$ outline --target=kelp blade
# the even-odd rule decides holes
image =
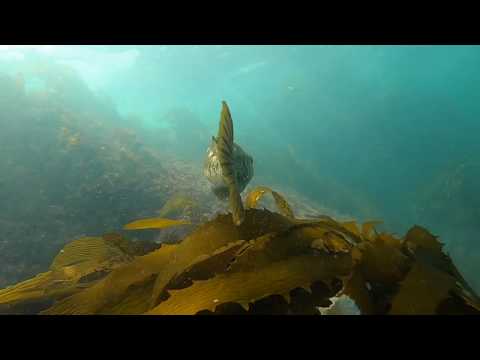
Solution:
[[[148,219],[143,219],[135,221],[125,225],[123,229],[126,230],[130,230],[153,229],[161,229],[170,227],[175,226],[192,224],[186,220],[175,220],[163,218],[146,218]]]
[[[246,208],[256,208],[259,201],[265,194],[270,193],[274,199],[276,205],[281,214],[289,218],[294,218],[293,210],[292,209],[284,197],[279,193],[266,186],[258,186],[247,194],[246,199]]]

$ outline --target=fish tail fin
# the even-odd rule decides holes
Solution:
[[[236,225],[240,225],[243,221],[244,217],[244,209],[236,181],[233,158],[233,150],[234,138],[233,123],[229,108],[226,102],[222,100],[222,109],[217,139],[217,147],[219,160],[222,170],[223,177],[229,188],[229,201],[232,212],[233,220]]]
[[[232,216],[234,224],[238,226],[242,224],[244,220],[245,216],[245,213],[241,197],[236,186],[230,186],[229,189],[229,201],[230,207],[232,211]]]

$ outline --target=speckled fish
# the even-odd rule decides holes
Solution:
[[[238,144],[234,143],[234,135],[232,118],[227,104],[223,100],[221,115],[217,137],[212,137],[212,141],[207,151],[207,155],[204,165],[204,174],[210,183],[213,193],[221,200],[226,200],[228,197],[234,223],[239,226],[243,221],[244,217],[244,209],[240,195],[252,178],[253,176],[253,158],[244,151]]]

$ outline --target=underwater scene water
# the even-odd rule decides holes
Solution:
[[[175,46],[0,45],[0,290],[0,313],[112,313],[181,313],[262,311],[308,313],[344,289],[349,298],[342,303],[344,313],[419,313],[479,313],[480,271],[480,140],[480,46],[241,46],[237,45]],[[208,163],[208,152],[217,151],[215,162]],[[353,273],[352,264],[363,269]]]

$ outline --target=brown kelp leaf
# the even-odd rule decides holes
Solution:
[[[90,286],[114,268],[131,261],[131,257],[122,252],[119,248],[102,238],[86,237],[72,241],[65,246],[55,258],[48,272],[38,275],[34,278],[0,291],[0,304],[6,305],[14,312],[21,308],[28,313],[42,310],[55,301],[78,292]]]
[[[51,271],[45,273],[41,273],[32,278],[1,290],[0,291],[0,314],[17,313],[34,313],[22,306],[21,310],[18,305],[27,302],[31,304],[38,303],[45,303],[45,297],[44,290],[52,283],[53,277]]]
[[[459,296],[456,292],[450,291],[450,297],[446,299],[440,303],[436,310],[438,314],[445,315],[480,315],[480,303],[471,301],[470,299]]]
[[[328,252],[328,250],[325,246],[324,243],[324,239],[320,238],[319,238],[312,241],[311,246],[312,248],[319,251]]]
[[[352,249],[352,246],[346,241],[344,237],[339,234],[338,233],[329,231],[324,236],[324,245],[328,252],[335,254],[340,252],[347,253]]]
[[[359,237],[361,236],[361,233],[358,227],[358,225],[356,221],[347,221],[349,222],[344,222],[338,223],[350,232],[354,234]]]
[[[356,265],[357,264],[360,263],[362,259],[363,254],[362,253],[362,252],[358,246],[356,246],[352,248],[351,253],[352,259]]]
[[[107,304],[97,311],[99,314],[114,315],[134,315],[141,314],[148,311],[149,301],[156,277],[155,275],[146,278],[142,281],[131,285],[127,289],[121,301]]]
[[[290,218],[294,218],[294,214],[293,211],[288,203],[282,195],[277,192],[272,190],[272,194],[278,208],[283,215]]]
[[[382,221],[370,221],[362,224],[362,229],[361,233],[364,238],[370,240],[374,239],[373,238],[372,231],[375,230],[375,226],[382,223]]]
[[[123,229],[128,230],[152,229],[161,229],[170,227],[174,226],[185,225],[190,224],[190,222],[185,220],[175,220],[163,218],[146,218],[148,219],[143,219],[135,221],[125,225]]]
[[[245,219],[241,226],[238,229],[241,239],[246,240],[250,240],[271,232],[280,232],[289,229],[291,226],[296,224],[295,221],[275,212],[271,212],[266,209],[258,210],[260,209],[247,209],[245,215]]]
[[[433,236],[430,232],[424,228],[417,225],[413,226],[407,233],[405,237],[405,244],[411,247],[415,248],[420,247],[436,252],[442,252],[443,245],[439,240],[438,242],[438,237]]]
[[[51,270],[58,273],[63,272],[65,278],[71,278],[80,277],[99,268],[104,267],[108,264],[109,268],[111,264],[128,262],[132,259],[119,248],[112,243],[100,237],[85,237],[73,241],[67,244],[54,259],[50,267]]]
[[[376,235],[375,241],[390,247],[400,250],[402,249],[402,241],[391,234],[387,233],[381,233]]]
[[[429,231],[419,226],[414,226],[406,234],[403,246],[412,253],[417,261],[435,268],[453,277],[460,285],[471,301],[479,303],[480,299],[458,270],[449,256],[442,251],[443,245],[436,236],[432,235]]]
[[[193,281],[202,280],[206,280],[213,277],[217,274],[220,274],[226,272],[232,260],[238,252],[249,246],[249,243],[243,240],[235,242],[218,249],[210,256],[204,255],[199,257],[196,261],[180,274],[171,279],[166,289],[181,289],[191,285]]]
[[[312,242],[311,247],[317,250],[325,252],[331,254],[344,253],[348,253],[353,247],[340,236],[334,233],[330,232],[326,232],[323,238],[316,239]]]
[[[259,186],[254,189],[247,194],[246,201],[246,208],[256,208],[258,201],[267,193],[271,193],[275,201],[276,205],[279,210],[281,214],[289,218],[294,218],[294,213],[290,206],[286,200],[282,195],[275,191],[267,187],[263,186]]]
[[[246,247],[241,247],[237,254],[231,258],[224,258],[232,263],[227,271],[232,272],[259,269],[263,267],[268,266],[274,261],[278,261],[299,254],[311,254],[312,252],[310,245],[315,238],[324,233],[323,229],[318,229],[318,226],[313,225],[314,229],[310,229],[311,224],[295,224],[278,233],[270,233],[251,240]],[[269,213],[264,211],[254,210],[254,213],[267,214]],[[164,286],[164,290],[169,290],[170,282]],[[246,214],[251,214],[253,210],[249,210]],[[241,230],[248,220],[239,229]]]
[[[450,297],[449,292],[456,287],[454,278],[431,267],[417,262],[413,266],[402,283],[397,295],[393,298],[391,309],[389,314],[403,314],[408,315],[433,314],[437,314],[437,307],[445,300]]]
[[[296,219],[295,222],[298,227],[315,228],[319,231],[321,230],[323,234],[327,232],[332,232],[337,234],[344,238],[352,246],[362,242],[362,239],[357,235],[333,219],[328,217],[323,218],[325,219],[310,221],[312,220]]]
[[[403,253],[400,248],[387,241],[380,237],[376,237],[373,241],[366,242],[357,247],[362,251],[361,261],[359,268],[366,281],[378,283],[386,285],[392,285],[403,279],[410,266],[410,259],[405,255]]]
[[[248,242],[248,245],[237,251],[231,259],[227,269],[229,273],[232,273],[240,271],[251,271],[268,265],[273,261],[277,260],[285,257],[278,253],[276,258],[271,251],[271,242],[278,238],[279,240],[278,234],[270,233]]]
[[[256,208],[258,201],[262,198],[265,193],[271,192],[271,189],[267,187],[263,186],[258,186],[247,194],[246,198],[245,203],[246,208]]]
[[[273,262],[283,260],[293,256],[315,254],[314,250],[325,250],[326,252],[341,253],[348,253],[352,246],[340,235],[334,232],[331,228],[322,226],[324,224],[312,223],[302,223],[293,225],[285,230],[266,234],[250,241],[248,246],[236,255],[232,261],[229,271],[249,271],[268,265]]]
[[[238,227],[233,224],[231,215],[221,215],[213,220],[202,225],[184,239],[177,247],[176,251],[172,254],[167,267],[159,274],[154,287],[152,297],[152,306],[156,305],[160,299],[159,297],[164,293],[166,286],[173,276],[182,272],[202,255],[211,255],[219,248],[223,247],[229,243],[241,240]]]
[[[267,232],[274,231],[281,231],[292,226],[292,222],[288,219],[280,215],[264,210],[250,209],[245,212],[245,219],[240,226],[235,226],[232,221],[232,217],[228,215],[219,215],[214,219],[202,225],[178,244],[178,248],[168,267],[158,276],[152,296],[152,306],[156,306],[165,294],[166,286],[174,275],[181,273],[202,255],[210,256],[218,249],[228,244],[241,240],[248,241],[258,237]]]
[[[102,238],[120,249],[126,254],[132,256],[142,256],[161,247],[161,245],[151,241],[142,240],[138,240],[134,241],[127,239],[121,234],[117,233],[107,233],[102,236]]]
[[[213,311],[217,305],[230,302],[234,302],[246,307],[252,302],[271,295],[281,295],[299,287],[308,289],[312,283],[320,280],[331,281],[339,272],[338,264],[332,267],[331,262],[326,258],[324,263],[315,256],[297,256],[287,260],[274,262],[266,266],[253,271],[228,273],[219,275],[209,280],[194,282],[192,286],[179,290],[172,290],[168,298],[146,314],[169,314],[173,315],[188,314],[195,314],[203,310]],[[346,261],[342,270],[343,276],[351,271],[351,264]]]
[[[271,266],[272,262],[285,261],[295,256],[314,256],[327,269],[338,276],[345,275],[344,270],[346,267],[350,268],[354,265],[350,254],[341,252],[333,256],[325,252],[316,252],[312,250],[316,248],[317,236],[319,235],[314,233],[310,234],[303,231],[312,229],[303,227],[297,228],[292,231],[285,231],[281,233],[270,233],[256,239],[252,240],[237,252],[228,269],[228,273],[261,271],[263,268]],[[323,240],[320,246],[323,246]]]
[[[120,304],[124,299],[129,297],[130,289],[143,286],[151,290],[148,291],[148,298],[150,298],[153,285],[149,283],[150,279],[153,283],[156,276],[167,267],[172,255],[175,251],[178,245],[164,245],[159,249],[154,251],[144,256],[137,257],[132,261],[114,270],[107,276],[91,287],[58,302],[42,313],[47,314],[99,314],[105,312],[112,312],[114,307]],[[146,305],[148,308],[148,301]]]

